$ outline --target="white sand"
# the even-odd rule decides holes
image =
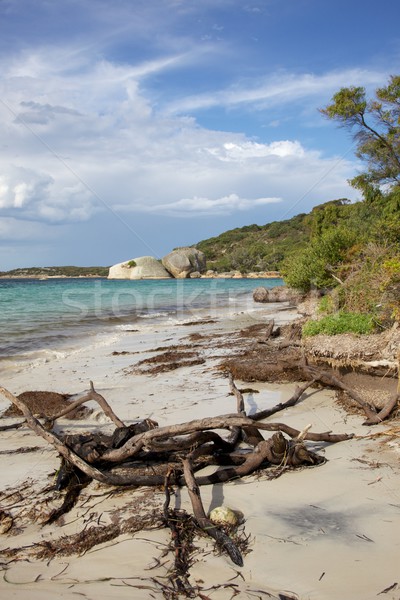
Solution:
[[[334,445],[312,444],[312,448],[325,455],[329,462],[321,466],[286,473],[274,480],[252,476],[227,484],[202,487],[201,492],[206,511],[223,503],[244,513],[246,533],[251,536],[251,552],[244,557],[244,568],[238,568],[225,556],[216,555],[207,539],[195,539],[199,550],[191,570],[191,583],[200,585],[204,596],[218,600],[231,598],[235,589],[241,598],[277,598],[283,592],[303,600],[370,600],[398,581],[399,586],[381,596],[387,600],[400,598],[399,548],[400,530],[399,444],[388,438],[368,439],[366,434],[388,430],[389,424],[365,429],[360,416],[349,416],[333,402],[333,393],[311,391],[298,405],[270,419],[276,422],[284,422],[300,429],[311,422],[313,431],[353,432],[362,437]],[[70,556],[41,561],[32,558],[29,547],[40,542],[79,532],[86,526],[109,523],[118,510],[130,504],[133,512],[144,497],[142,509],[162,510],[163,490],[128,490],[110,498],[108,487],[93,483],[83,491],[77,506],[65,517],[63,525],[41,526],[39,517],[46,495],[38,492],[52,483],[52,475],[59,465],[55,451],[27,428],[0,434],[1,490],[20,488],[27,499],[23,502],[15,496],[4,499],[2,509],[18,517],[15,521],[25,526],[0,536],[0,549],[26,546],[21,560],[0,559],[4,577],[0,579],[0,597],[36,600],[83,597],[91,599],[126,598],[163,598],[152,578],[164,579],[173,559],[173,554],[163,555],[170,538],[168,529],[141,531],[134,535],[126,534],[92,549],[82,556]],[[126,424],[150,416],[163,425],[232,412],[236,408],[225,378],[214,368],[217,363],[212,346],[200,351],[207,360],[205,364],[180,369],[155,376],[128,374],[130,367],[156,347],[188,342],[189,333],[224,333],[228,339],[236,328],[252,322],[252,315],[240,314],[233,319],[220,317],[218,324],[183,327],[172,324],[143,325],[139,332],[122,332],[96,346],[88,346],[65,356],[49,357],[47,362],[37,361],[16,370],[9,367],[0,374],[0,384],[16,394],[26,390],[43,390],[74,393],[84,393],[91,379]],[[251,384],[260,394],[246,394],[247,411],[272,405],[291,396],[294,385]],[[96,415],[84,423],[63,420],[62,427],[74,432],[96,427],[110,429],[102,414],[96,421]],[[186,489],[177,491],[175,505],[190,510]],[[36,446],[40,449],[26,454],[11,454],[12,449]],[[278,312],[275,317],[282,320],[294,317],[292,313]],[[115,350],[139,354],[111,355]],[[30,514],[22,514],[24,504],[29,504]],[[1,401],[0,410],[9,404]]]

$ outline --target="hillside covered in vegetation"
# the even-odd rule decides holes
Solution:
[[[238,270],[244,273],[251,271],[269,271],[280,270],[283,261],[290,253],[304,248],[308,242],[310,231],[310,225],[309,214],[300,214],[288,220],[275,222],[264,225],[251,225],[227,231],[218,236],[207,239],[196,244],[197,248],[205,253],[209,269],[214,269],[219,272]]]
[[[310,213],[303,213],[283,221],[277,221],[263,225],[251,225],[227,231],[218,236],[197,243],[196,247],[206,254],[208,268],[221,272],[225,271],[238,270],[244,273],[263,271],[285,271],[289,259],[298,257],[318,238],[329,229],[334,229],[340,224],[344,224],[349,218],[354,221],[353,225],[359,220],[361,226],[366,213],[370,213],[368,220],[373,220],[373,211],[366,210],[362,202],[351,204],[348,199],[337,199],[314,207]]]

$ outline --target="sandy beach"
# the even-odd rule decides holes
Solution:
[[[369,600],[381,596],[388,600],[400,600],[399,558],[400,534],[399,438],[383,434],[399,425],[395,422],[365,428],[361,415],[349,415],[334,400],[334,392],[310,389],[297,405],[270,419],[302,429],[311,423],[312,431],[356,434],[353,439],[335,444],[308,442],[309,446],[328,460],[321,466],[290,471],[270,480],[266,472],[228,483],[201,487],[201,493],[206,511],[223,504],[244,514],[242,529],[251,538],[243,567],[236,567],[227,556],[215,553],[211,540],[198,536],[189,578],[200,590],[198,597],[227,600],[233,597],[315,600]],[[42,526],[43,514],[51,510],[46,490],[52,483],[60,462],[54,449],[26,427],[0,433],[1,510],[13,516],[14,526],[0,536],[2,576],[0,580],[0,597],[39,599],[83,597],[89,599],[129,598],[146,599],[164,597],[158,581],[165,581],[173,562],[173,554],[166,551],[170,538],[169,530],[149,525],[135,533],[126,533],[81,553],[37,559],[37,548],[92,527],[110,524],[133,514],[161,513],[165,497],[162,488],[118,489],[94,482],[83,490],[75,507],[55,524]],[[236,411],[225,374],[216,368],[222,356],[230,353],[228,341],[234,341],[234,334],[242,327],[273,318],[278,325],[297,317],[295,310],[277,310],[277,305],[254,312],[223,313],[209,320],[204,313],[198,322],[162,322],[123,330],[95,345],[88,345],[65,355],[52,355],[18,367],[6,365],[0,374],[0,384],[15,394],[30,390],[45,390],[79,395],[86,391],[91,380],[126,425],[144,418],[154,419],[162,426]],[[136,363],[155,354],[155,349],[196,343],[203,362],[155,374],[138,372]],[[277,404],[291,396],[295,384],[251,383],[251,389],[259,391],[244,393],[247,413]],[[93,402],[94,413],[83,421],[60,420],[59,428],[73,432],[113,428]],[[178,489],[171,503],[192,512],[186,489]],[[0,411],[10,404],[1,397]],[[3,418],[1,424],[13,423],[13,418]],[[12,558],[8,550],[19,549]],[[62,502],[52,493],[52,502]]]

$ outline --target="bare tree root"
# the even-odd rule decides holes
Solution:
[[[389,417],[400,401],[400,384],[399,382],[397,391],[381,410],[378,412],[375,407],[361,398],[359,394],[334,375],[326,371],[323,371],[313,366],[304,366],[304,371],[307,376],[311,377],[314,382],[317,381],[322,385],[342,390],[348,394],[363,410],[367,418],[363,425],[372,425],[380,423]]]

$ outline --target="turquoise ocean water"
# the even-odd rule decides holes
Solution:
[[[148,280],[138,281],[93,279],[60,279],[43,280],[9,279],[0,279],[0,361],[46,349],[56,350],[79,345],[79,341],[100,333],[111,333],[117,329],[135,327],[141,324],[166,320],[176,320],[195,319],[202,315],[214,316],[224,307],[240,310],[252,304],[252,291],[259,286],[272,287],[283,283],[280,279],[261,280],[241,279]]]

